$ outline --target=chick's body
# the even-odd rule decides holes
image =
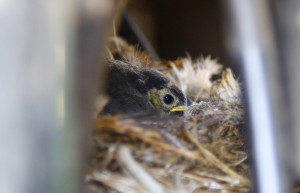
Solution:
[[[154,110],[157,110],[164,113],[170,113],[170,111],[173,107],[186,105],[186,98],[183,93],[162,74],[160,72],[150,69],[134,66],[118,60],[112,60],[108,62],[106,92],[109,97],[109,102],[104,108],[102,113],[105,114],[130,113],[136,113]]]

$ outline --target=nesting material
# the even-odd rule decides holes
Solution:
[[[124,116],[100,116],[96,120],[92,138],[95,148],[88,166],[86,177],[86,183],[88,192],[159,193],[234,192],[251,192],[252,186],[247,150],[243,133],[244,115],[240,97],[240,86],[229,68],[222,71],[222,66],[215,61],[209,58],[192,60],[188,57],[171,62],[153,62],[146,53],[137,51],[134,46],[128,45],[125,41],[115,37],[109,46],[110,57],[121,57],[132,64],[161,70],[166,74],[194,101],[183,117],[162,117],[148,114],[132,117]],[[212,81],[212,75],[220,75],[218,79]]]

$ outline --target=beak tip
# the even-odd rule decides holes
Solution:
[[[187,110],[187,107],[185,106],[177,106],[172,108],[171,107],[170,112],[179,112]]]

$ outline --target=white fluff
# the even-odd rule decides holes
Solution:
[[[176,67],[174,63],[171,63],[173,72],[170,77],[182,90],[186,95],[195,101],[198,101],[202,99],[208,99],[210,98],[215,99],[219,99],[231,102],[238,100],[240,97],[240,87],[238,81],[234,79],[233,75],[230,69],[223,71],[221,79],[218,79],[214,81],[211,80],[213,75],[221,74],[222,70],[222,65],[217,62],[209,57],[205,58],[199,58],[193,61],[191,58],[186,58],[182,59],[182,68]]]
[[[209,57],[205,58],[199,58],[194,61],[190,58],[186,58],[182,59],[183,66],[179,69],[173,64],[171,64],[174,72],[173,76],[171,77],[178,85],[187,96],[191,96],[193,98],[197,98],[199,95],[202,98],[209,98],[209,92],[211,85],[212,87],[211,77],[216,74],[220,73],[222,66],[215,60],[213,60]]]

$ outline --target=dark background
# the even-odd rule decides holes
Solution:
[[[184,57],[188,54],[194,58],[202,56],[210,56],[217,59],[223,64],[227,62],[224,35],[224,27],[226,27],[223,17],[224,13],[223,12],[221,0],[211,0],[207,1],[193,0],[187,0],[183,1],[177,0],[129,0],[128,3],[127,10],[134,21],[141,29],[145,35],[150,41],[154,48],[162,59],[174,60],[179,57]]]

